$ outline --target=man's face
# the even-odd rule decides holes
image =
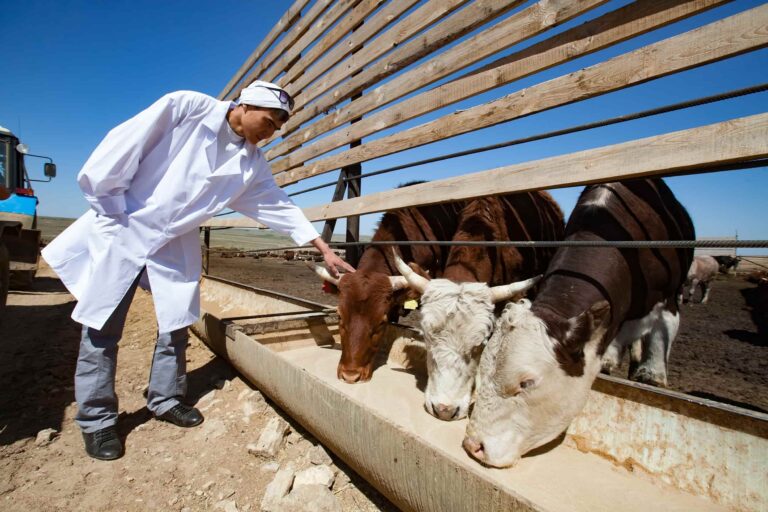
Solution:
[[[244,136],[248,142],[255,144],[260,141],[268,139],[273,135],[275,131],[279,130],[287,119],[284,111],[278,109],[274,109],[244,105],[239,106],[244,109],[241,119],[241,123]]]

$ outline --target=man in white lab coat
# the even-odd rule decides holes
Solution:
[[[188,327],[199,317],[199,286],[201,255],[198,226],[226,207],[236,210],[279,232],[290,235],[297,245],[311,243],[321,252],[330,271],[338,276],[338,269],[354,270],[330,250],[304,215],[275,183],[269,166],[256,143],[270,137],[288,119],[293,101],[286,91],[271,83],[256,81],[243,90],[237,104],[189,91],[170,93],[133,118],[111,130],[95,150],[78,175],[78,182],[91,208],[43,250],[43,256],[78,301],[71,317],[84,325],[75,379],[75,393],[79,408],[76,419],[82,430],[87,454],[107,461],[121,457],[124,448],[116,432],[117,402],[114,387],[117,347],[130,303],[138,282],[151,287],[157,316],[158,338],[150,374],[148,407],[155,417],[188,428],[204,421],[199,411],[182,403],[186,390],[185,353]]]

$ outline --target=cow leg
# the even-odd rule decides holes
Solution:
[[[632,329],[622,329],[610,344],[603,355],[601,372],[605,374],[611,375],[618,370],[628,346],[636,340],[635,334]]]
[[[710,290],[710,286],[708,282],[703,281],[699,284],[701,284],[702,292],[702,296],[701,303],[706,303],[708,300],[709,292]]]
[[[688,295],[688,302],[692,304],[695,302],[695,296],[696,290],[699,284],[699,280],[694,278],[692,280]]]
[[[678,332],[680,319],[678,314],[661,308],[657,306],[651,314],[653,318],[647,318],[651,323],[651,328],[642,338],[642,357],[636,371],[631,376],[631,380],[662,387],[667,387],[667,365],[672,343]]]
[[[642,339],[637,339],[632,342],[630,350],[629,376],[635,374],[640,365],[642,361]]]

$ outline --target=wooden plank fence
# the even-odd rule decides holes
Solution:
[[[666,37],[651,38],[652,42],[583,68],[546,79],[546,71],[730,3],[726,0],[638,0],[628,3],[595,0],[296,0],[222,91],[219,98],[235,98],[241,89],[256,78],[278,82],[296,97],[296,111],[279,135],[263,144],[277,183],[283,187],[344,168],[579,102],[765,48],[768,44],[768,4],[749,5],[737,12],[714,17],[715,21]],[[768,156],[768,114],[759,114],[540,160],[520,163],[436,180],[423,185],[368,194],[344,199],[338,190],[334,201],[304,209],[311,221],[349,218],[395,208],[532,189],[555,188],[648,175],[668,175],[725,164],[747,163]],[[261,227],[249,219],[215,218],[204,227]],[[449,107],[506,87],[506,94],[450,112]],[[527,85],[510,93],[507,88],[524,79]],[[423,119],[422,123],[397,130],[398,125]],[[558,26],[572,21],[568,29],[557,31]]]

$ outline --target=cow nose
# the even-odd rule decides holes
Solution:
[[[345,382],[351,384],[359,382],[361,380],[362,374],[360,371],[351,371],[342,369],[339,373],[340,378]]]
[[[433,405],[433,409],[435,416],[442,420],[448,421],[456,419],[458,415],[459,408],[455,406],[443,404],[437,404]]]
[[[483,444],[472,437],[468,436],[464,438],[462,445],[466,452],[471,456],[476,459],[480,461],[484,461],[484,453]]]

